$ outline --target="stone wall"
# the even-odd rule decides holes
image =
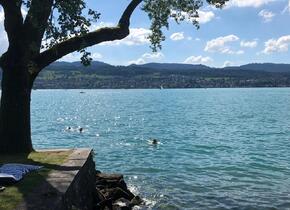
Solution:
[[[75,149],[64,164],[60,166],[55,166],[55,168],[42,183],[38,186],[30,193],[24,196],[24,201],[15,209],[20,210],[69,210],[73,209],[86,210],[93,209],[95,192],[95,181],[96,179],[95,164],[93,160],[91,149]]]
[[[65,203],[66,209],[75,209],[88,210],[93,209],[95,190],[95,181],[96,179],[95,164],[93,160],[92,153],[90,153],[86,161],[75,177],[73,181],[69,187],[64,197],[65,197]]]

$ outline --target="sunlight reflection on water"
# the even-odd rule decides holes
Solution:
[[[284,89],[215,89],[159,90],[84,90],[85,94],[79,94],[80,90],[41,90],[33,91],[32,102],[32,126],[33,142],[36,148],[56,148],[93,147],[96,153],[96,167],[101,171],[124,173],[130,187],[146,199],[148,206],[143,209],[255,209],[290,209],[290,89]],[[157,138],[162,144],[153,147],[146,142],[151,138]],[[83,132],[78,132],[80,127],[84,128]],[[68,127],[72,128],[69,132]]]

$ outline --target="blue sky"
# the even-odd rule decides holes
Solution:
[[[116,65],[127,65],[133,63],[140,64],[150,62],[187,63],[195,64],[200,63],[211,66],[221,67],[231,65],[240,65],[248,63],[259,62],[290,63],[289,49],[290,39],[290,29],[289,25],[290,17],[289,0],[230,0],[228,5],[224,9],[220,10],[205,5],[200,11],[200,29],[198,30],[187,21],[179,25],[170,20],[170,28],[167,32],[165,28],[166,41],[162,43],[163,49],[157,53],[152,53],[149,42],[146,38],[150,32],[148,29],[150,25],[147,15],[140,8],[135,11],[131,21],[131,34],[122,41],[108,42],[89,48],[89,50],[92,54],[94,59]],[[98,23],[94,24],[93,29],[103,26],[110,26],[116,24],[124,9],[130,0],[88,0],[88,5],[101,13],[101,17]],[[6,47],[6,42],[4,32],[0,32],[0,52]],[[61,59],[68,61],[75,61],[79,59],[78,53],[74,53]],[[2,18],[0,12],[0,23]],[[4,30],[1,26],[0,30]]]

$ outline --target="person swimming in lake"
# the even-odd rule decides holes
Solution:
[[[148,141],[149,144],[154,145],[158,145],[159,143],[157,139],[152,139]]]
[[[83,127],[79,128],[79,132],[82,133],[83,132],[83,128],[81,128]]]

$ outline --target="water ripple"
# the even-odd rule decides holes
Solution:
[[[290,101],[289,88],[284,89],[199,89],[175,90],[86,90],[86,94],[79,94],[80,90],[48,90],[34,91],[32,95],[32,128],[34,145],[38,148],[59,148],[92,147],[95,151],[96,167],[100,170],[124,173],[130,188],[146,199],[146,205],[137,209],[178,209],[182,210],[197,209],[213,210],[218,209],[251,209],[290,209]],[[162,143],[154,147],[148,144],[149,138],[156,138]],[[81,134],[77,129],[81,127],[85,129]],[[69,126],[72,130],[68,131]]]

